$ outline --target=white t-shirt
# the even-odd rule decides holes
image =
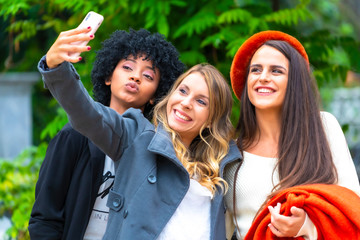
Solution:
[[[240,240],[240,233],[243,238],[248,231],[257,212],[274,186],[279,182],[277,170],[273,173],[277,159],[258,156],[244,151],[244,160],[242,165],[239,170],[236,182],[236,219],[239,229],[237,237]],[[325,112],[321,112],[321,116],[324,128],[332,154],[334,163],[338,172],[338,185],[346,187],[360,195],[360,188],[358,179],[354,164],[351,157],[345,138],[341,128],[335,117],[329,113]],[[225,201],[230,213],[233,213],[233,197],[234,175],[238,164],[233,164],[225,169],[225,179],[229,185],[229,189],[225,197]],[[235,220],[231,214],[227,214],[227,236],[230,236],[235,226]]]
[[[89,221],[84,237],[84,240],[101,240],[105,232],[108,220],[109,209],[106,205],[110,188],[111,188],[114,182],[114,162],[109,158],[111,157],[106,156],[105,159],[102,183],[99,189],[98,193]]]
[[[158,240],[203,240],[210,239],[210,211],[212,195],[210,191],[205,187],[195,180],[190,179],[190,185],[189,189],[184,198],[167,224],[157,239]]]

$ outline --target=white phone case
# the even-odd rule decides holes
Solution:
[[[105,18],[101,15],[92,11],[90,11],[86,16],[78,27],[78,28],[82,28],[86,27],[91,26],[91,31],[86,34],[92,35],[90,34],[92,34],[93,36],[103,21],[104,19]],[[84,46],[90,41],[80,41],[78,42],[73,42],[72,44]],[[69,56],[74,57],[76,57],[80,55],[80,53],[69,53]]]

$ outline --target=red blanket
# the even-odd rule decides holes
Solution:
[[[267,207],[270,205],[274,207],[279,201],[281,204],[280,214],[287,216],[291,215],[290,208],[293,206],[304,209],[317,228],[318,234],[318,240],[331,240],[333,239],[350,240],[360,239],[360,197],[350,190],[346,188],[336,185],[314,184],[294,187],[284,190],[271,199],[266,206],[258,215],[255,219],[244,240],[263,240],[267,239],[272,240],[279,239],[283,240],[288,239],[294,240],[295,238],[280,238],[274,235],[268,227],[268,225],[271,221],[271,216]],[[298,237],[297,239],[303,239],[302,237]]]

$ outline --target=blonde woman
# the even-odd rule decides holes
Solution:
[[[222,178],[225,164],[239,160],[240,152],[232,141],[233,127],[230,121],[232,98],[229,86],[219,71],[209,64],[198,64],[179,77],[169,94],[160,102],[154,111],[154,120],[156,128],[144,117],[140,110],[130,108],[121,115],[109,108],[92,100],[83,86],[73,66],[68,62],[78,62],[76,58],[68,58],[66,53],[71,51],[65,47],[54,44],[47,54],[49,60],[38,65],[46,86],[66,111],[73,127],[91,140],[115,162],[115,177],[114,186],[110,191],[107,204],[110,209],[108,225],[103,239],[174,239],[225,239],[223,195],[228,186]],[[136,75],[132,75],[133,82],[139,81]],[[155,66],[154,73],[158,71]]]

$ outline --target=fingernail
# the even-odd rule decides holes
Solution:
[[[83,60],[82,59],[82,57],[79,57],[79,61]]]
[[[93,38],[94,36],[95,35],[90,35],[90,38]]]
[[[89,46],[88,45],[87,50],[90,50],[92,48]]]

